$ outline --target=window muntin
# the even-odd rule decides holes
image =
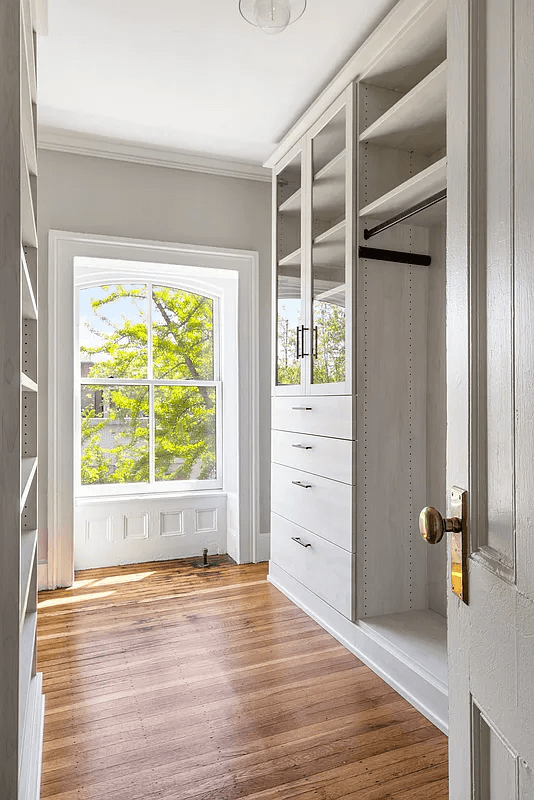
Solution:
[[[218,421],[221,395],[216,318],[218,311],[218,300],[176,287],[147,283],[102,284],[79,289],[79,351],[80,355],[79,434],[80,459],[79,480],[81,494],[99,494],[106,485],[106,493],[138,492],[143,484],[147,491],[216,488],[222,486],[218,455],[221,433]]]

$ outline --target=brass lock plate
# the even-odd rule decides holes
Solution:
[[[468,601],[467,558],[467,491],[455,486],[451,491],[451,495],[450,516],[459,518],[462,522],[461,531],[455,532],[451,532],[451,586],[452,590],[466,605]]]

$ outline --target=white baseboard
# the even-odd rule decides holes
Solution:
[[[239,563],[239,537],[238,532],[231,528],[227,528],[227,547],[226,551],[229,556],[237,563]]]
[[[45,590],[56,588],[49,585],[48,576],[48,562],[42,562],[38,564],[38,591]]]
[[[259,533],[257,537],[256,546],[256,555],[255,559],[256,563],[268,561],[270,557],[270,533],[269,532],[265,533]]]
[[[352,622],[323,601],[274,563],[270,561],[268,580],[298,606],[369,667],[444,733],[448,735],[448,694],[442,682],[434,679],[418,665],[388,645],[387,641],[373,636],[365,626]]]

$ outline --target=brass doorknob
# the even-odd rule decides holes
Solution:
[[[422,536],[429,544],[436,544],[440,542],[445,532],[461,532],[462,528],[462,521],[457,517],[447,518],[443,518],[439,511],[433,507],[425,507],[421,512],[419,518],[419,529]]]

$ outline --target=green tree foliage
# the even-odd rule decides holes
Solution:
[[[314,322],[317,327],[317,356],[314,360],[313,381],[318,384],[324,384],[341,382],[345,381],[345,308],[328,302],[316,301],[314,305]]]
[[[313,382],[317,384],[344,382],[346,365],[345,344],[345,328],[346,320],[344,307],[329,302],[315,301],[313,306],[314,324],[317,328],[317,338],[312,347],[317,347],[317,352],[313,362]],[[298,385],[301,379],[301,362],[296,360],[296,331],[284,315],[283,306],[278,317],[278,346],[277,381],[279,385]],[[306,339],[305,346],[312,346],[312,341]]]
[[[152,333],[152,375],[148,374],[149,366],[146,286],[104,286],[105,295],[91,302],[95,322],[89,329],[100,340],[95,347],[81,347],[81,359],[92,363],[88,377],[94,378],[180,380],[205,381],[214,379],[213,302],[210,298],[167,287],[153,287],[151,301]],[[149,391],[147,386],[89,386],[82,387],[82,483],[89,484],[148,482],[150,473],[149,456]],[[160,385],[154,387],[154,419],[155,478],[159,481],[212,478],[216,475],[215,436],[216,391],[214,387]],[[114,305],[124,309],[126,300],[132,311],[118,318]]]

